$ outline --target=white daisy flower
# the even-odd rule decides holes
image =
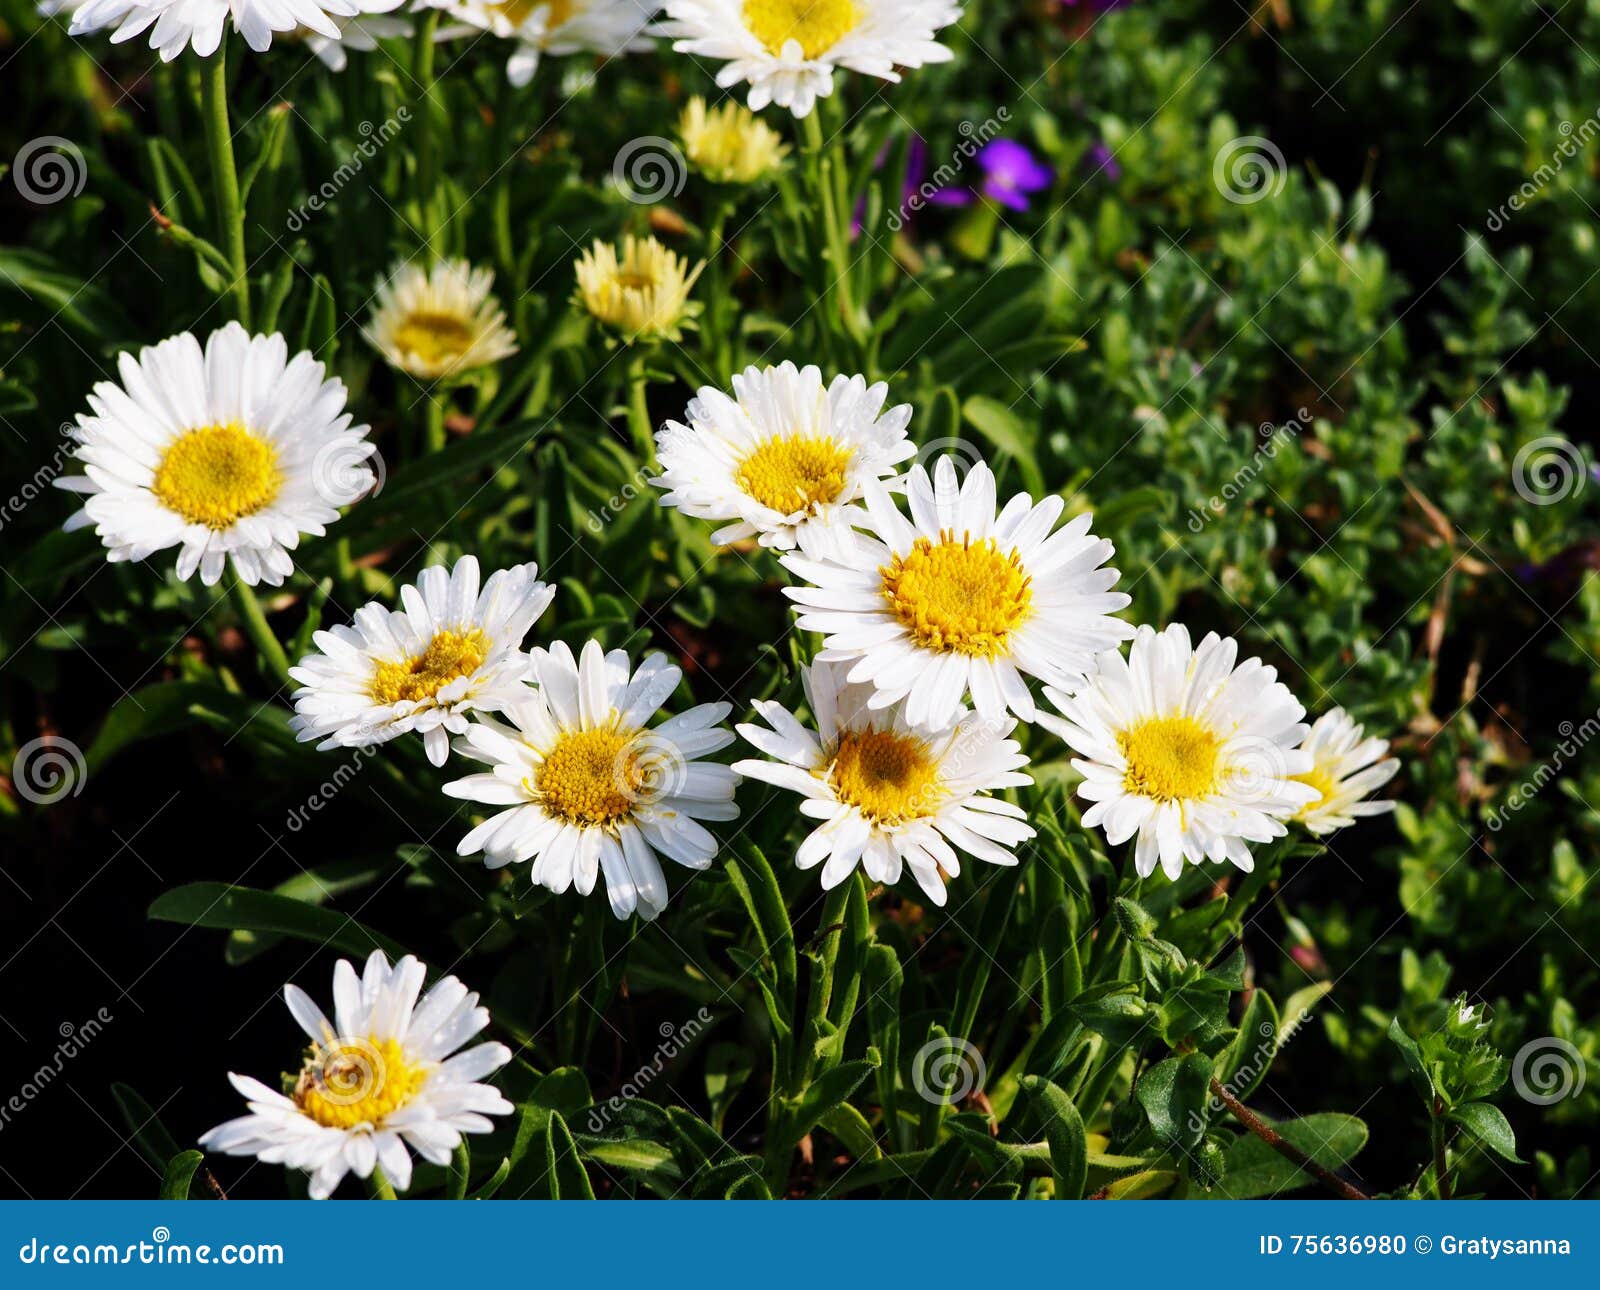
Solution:
[[[485,1133],[494,1127],[489,1114],[509,1114],[514,1108],[494,1087],[477,1081],[509,1062],[513,1054],[503,1043],[489,1042],[455,1052],[490,1023],[489,1013],[455,976],[444,977],[418,1000],[427,973],[418,959],[407,955],[391,967],[382,951],[373,951],[359,980],[350,961],[340,960],[334,971],[335,1016],[332,1023],[306,993],[290,983],[284,990],[286,1004],[311,1041],[293,1087],[286,1095],[251,1077],[230,1073],[230,1082],[248,1100],[250,1114],[215,1127],[198,1140],[205,1149],[303,1170],[310,1174],[309,1194],[326,1200],[349,1171],[367,1179],[378,1165],[395,1190],[408,1189],[412,1174],[411,1150],[430,1163],[447,1166],[464,1133]]]
[[[624,650],[605,651],[591,639],[577,661],[565,642],[532,651],[535,690],[504,712],[510,723],[476,721],[455,744],[457,752],[494,768],[444,786],[448,796],[505,808],[468,833],[456,848],[464,856],[482,851],[489,868],[533,859],[532,880],[560,894],[570,886],[587,897],[602,872],[613,914],[624,919],[636,911],[648,921],[665,909],[668,892],[657,853],[697,871],[709,867],[719,844],[701,822],[737,819],[734,791],[738,776],[728,767],[698,761],[733,742],[733,733],[720,725],[731,709],[727,702],[698,705],[647,730],[646,724],[676,687],[682,674],[659,653],[647,656],[634,672]]]
[[[507,64],[508,81],[515,87],[525,86],[532,78],[543,54],[563,56],[587,51],[607,58],[626,52],[639,52],[651,49],[650,22],[660,5],[654,0],[425,0],[459,22],[438,32],[442,41],[483,30],[518,43]]]
[[[444,260],[427,268],[407,263],[397,264],[378,284],[371,316],[362,333],[389,364],[422,380],[437,380],[494,363],[517,352],[516,339],[492,291],[493,271],[473,268],[466,260]]]
[[[650,482],[667,491],[661,502],[698,519],[731,522],[711,535],[717,544],[756,537],[762,545],[788,551],[834,526],[842,508],[860,498],[864,481],[894,475],[896,466],[917,452],[905,432],[913,410],[907,403],[883,411],[889,387],[882,382],[869,386],[863,377],[838,375],[825,389],[819,368],[786,363],[765,370],[752,367],[733,377],[733,397],[711,387],[701,388],[686,410],[687,425],[670,420],[657,435],[657,454],[664,472]]]
[[[335,18],[351,18],[365,11],[384,11],[384,0],[374,3],[363,0],[89,0],[74,12],[69,34],[76,35],[112,28],[111,43],[122,43],[150,29],[149,47],[159,51],[163,61],[172,61],[188,46],[199,58],[215,54],[223,39],[225,22],[229,19],[251,49],[260,53],[270,48],[273,36],[304,28],[330,39],[338,39],[340,32]]]
[[[830,890],[846,880],[859,864],[873,882],[895,884],[907,866],[925,894],[938,906],[947,903],[944,879],[961,873],[956,849],[997,865],[1016,865],[1015,847],[1035,835],[1021,808],[987,793],[1032,783],[1010,719],[993,726],[962,709],[951,726],[931,732],[911,727],[899,707],[871,707],[872,687],[845,681],[844,668],[818,662],[801,674],[806,698],[816,724],[815,734],[779,703],[759,700],[754,706],[771,728],[750,724],[736,726],[741,737],[772,759],[735,762],[735,772],[802,794],[801,814],[822,821],[797,849],[795,861],[802,870],[822,864],[821,886]]]
[[[1382,814],[1394,810],[1394,801],[1362,801],[1387,782],[1399,771],[1399,760],[1384,757],[1390,744],[1379,738],[1363,739],[1363,726],[1352,721],[1343,708],[1334,708],[1317,719],[1301,747],[1314,760],[1311,770],[1295,777],[1319,794],[1293,817],[1315,835],[1325,835],[1354,823],[1357,818]]]
[[[1246,873],[1255,867],[1249,846],[1286,835],[1285,821],[1314,798],[1315,791],[1296,779],[1313,769],[1311,756],[1297,747],[1305,735],[1304,710],[1271,667],[1252,657],[1236,667],[1237,642],[1210,634],[1194,649],[1187,628],[1174,624],[1161,633],[1141,625],[1126,658],[1119,649],[1101,654],[1097,674],[1073,697],[1047,687],[1046,696],[1065,716],[1064,721],[1042,712],[1038,719],[1081,755],[1071,763],[1085,778],[1077,794],[1093,804],[1082,816],[1085,826],[1102,828],[1111,846],[1137,835],[1135,866],[1140,877],[1151,874],[1159,861],[1168,878],[1179,877],[1184,861],[1229,860]]]
[[[321,537],[340,509],[369,492],[377,480],[366,460],[377,450],[344,409],[346,388],[306,351],[290,357],[284,337],[251,335],[234,322],[209,336],[204,351],[192,333],[181,334],[118,360],[121,383],[100,382],[89,396],[92,415],[80,414],[71,432],[86,473],[56,479],[56,486],[88,496],[83,507],[65,523],[68,530],[93,525],[114,562],[145,559],[158,550],[178,546],[177,575],[186,580],[198,570],[204,585],[216,585],[229,558],[241,582],[279,586],[295,567],[289,555],[303,533]]]
[[[526,698],[530,661],[520,648],[524,637],[551,602],[555,589],[537,579],[537,565],[530,563],[495,572],[481,588],[478,561],[470,555],[461,557],[452,571],[433,565],[399,592],[403,609],[395,612],[373,602],[356,612],[353,625],[315,632],[313,639],[321,652],[307,655],[289,674],[304,686],[294,696],[296,713],[289,723],[301,741],[320,740],[319,748],[371,746],[413,731],[422,733],[430,762],[442,766],[448,754],[450,734],[466,733],[468,712],[495,712]]]
[[[717,75],[717,84],[725,89],[743,81],[751,85],[747,104],[754,111],[774,102],[801,119],[811,112],[817,99],[831,95],[835,67],[898,82],[897,66],[911,68],[951,60],[952,52],[934,39],[936,33],[961,17],[961,5],[944,0],[665,0],[666,21],[658,27],[659,34],[675,38],[676,51],[727,62]]]
[[[1063,688],[1075,687],[1094,664],[1095,655],[1132,635],[1132,626],[1108,616],[1130,603],[1127,595],[1110,591],[1119,574],[1103,566],[1114,546],[1090,533],[1091,515],[1080,515],[1052,534],[1065,502],[1057,495],[1038,502],[1018,493],[996,514],[996,477],[979,462],[960,485],[949,457],[939,460],[933,481],[919,464],[905,478],[912,519],[906,520],[883,485],[870,477],[861,483],[870,537],[860,533],[821,560],[802,553],[782,557],[786,569],[815,585],[785,589],[799,607],[798,627],[828,634],[819,661],[854,661],[848,679],[874,684],[873,707],[906,700],[905,717],[916,727],[948,727],[967,690],[980,717],[997,724],[1007,711],[1031,722],[1036,711],[1023,673]]]
[[[306,46],[333,72],[343,72],[348,64],[347,51],[367,53],[378,50],[378,40],[410,37],[414,27],[408,17],[385,16],[403,4],[406,0],[366,0],[363,13],[358,17],[334,19],[339,35],[331,37],[307,30],[303,34]]]

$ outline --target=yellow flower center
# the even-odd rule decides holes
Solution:
[[[256,513],[271,504],[281,488],[282,478],[274,445],[234,422],[189,430],[168,447],[155,473],[152,491],[170,509],[189,522],[203,524],[215,530],[226,529],[242,517]]]
[[[752,34],[774,55],[779,55],[789,40],[798,41],[806,58],[816,58],[827,51],[859,25],[863,15],[855,0],[745,0],[743,7],[745,23]]]
[[[473,628],[464,633],[447,630],[436,634],[422,653],[411,658],[378,663],[371,685],[371,696],[379,704],[413,703],[432,698],[450,682],[473,672],[482,665],[491,644],[481,629]]]
[[[504,14],[515,27],[521,27],[541,4],[549,9],[545,23],[546,30],[551,30],[571,20],[577,8],[577,0],[502,0],[489,6]]]
[[[1321,806],[1324,801],[1331,797],[1337,786],[1337,779],[1328,769],[1319,764],[1314,766],[1310,772],[1290,777],[1293,781],[1309,785],[1319,793],[1319,797],[1301,807],[1294,818],[1301,819]]]
[[[1031,605],[1030,581],[1015,553],[1004,555],[991,538],[974,543],[968,536],[958,540],[946,531],[937,544],[918,537],[911,552],[882,567],[882,590],[893,613],[924,649],[993,657],[1006,652],[1009,634],[1027,619]]]
[[[1189,716],[1150,718],[1117,734],[1117,744],[1127,763],[1123,784],[1125,791],[1164,802],[1204,798],[1218,786],[1218,739],[1204,726]]]
[[[575,825],[607,827],[630,815],[646,793],[646,768],[635,746],[634,732],[609,726],[564,733],[539,766],[532,789],[550,815]]]
[[[312,1045],[291,1096],[302,1113],[324,1127],[347,1129],[364,1124],[380,1125],[385,1117],[407,1104],[425,1083],[430,1067],[412,1063],[395,1040],[340,1040],[325,1046]]]
[[[766,441],[741,463],[735,477],[740,489],[765,506],[784,515],[835,502],[843,492],[853,452],[824,437],[796,434]]]
[[[456,315],[433,311],[419,310],[408,315],[394,332],[393,341],[396,350],[414,355],[424,364],[431,367],[447,367],[458,361],[469,350],[474,338],[474,331],[469,322]]]
[[[934,813],[941,792],[938,768],[924,740],[908,734],[869,729],[844,731],[826,776],[841,800],[857,808],[870,821],[887,827]]]

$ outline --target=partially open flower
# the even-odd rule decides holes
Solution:
[[[689,269],[687,262],[653,237],[639,239],[629,235],[623,239],[620,254],[615,246],[598,240],[574,265],[578,284],[577,299],[590,314],[618,332],[628,342],[657,339],[678,340],[683,326],[697,315],[701,307],[688,296],[704,265]]]
[[[681,115],[678,128],[689,161],[708,178],[716,183],[745,185],[754,183],[774,173],[781,167],[788,152],[781,136],[747,109],[730,100],[710,109],[703,98],[696,96],[690,100]]]
[[[491,364],[517,352],[516,338],[492,292],[493,272],[474,268],[465,260],[446,260],[427,269],[411,264],[397,265],[378,287],[373,314],[362,333],[390,364],[422,380],[438,380]]]

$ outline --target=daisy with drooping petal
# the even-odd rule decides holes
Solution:
[[[1007,711],[1031,721],[1036,711],[1024,674],[1063,688],[1074,687],[1094,664],[1095,655],[1132,635],[1133,627],[1109,615],[1130,603],[1127,595],[1110,591],[1119,574],[1103,566],[1114,546],[1090,533],[1091,516],[1083,513],[1052,534],[1065,503],[1056,495],[1037,503],[1018,493],[996,514],[996,479],[986,465],[977,462],[959,486],[951,458],[940,458],[932,480],[919,464],[905,478],[911,516],[907,521],[882,483],[869,478],[862,483],[866,533],[820,560],[801,552],[783,557],[784,567],[814,585],[785,588],[799,608],[798,627],[826,633],[822,661],[851,661],[850,680],[872,682],[874,707],[904,701],[907,720],[916,727],[948,727],[969,688],[974,708],[986,721],[998,722]]]
[[[989,794],[1002,788],[1032,784],[1010,719],[993,726],[963,708],[951,726],[930,732],[906,724],[900,707],[872,708],[872,687],[846,682],[843,667],[823,662],[806,669],[801,679],[816,726],[815,734],[779,703],[759,700],[754,707],[769,725],[740,724],[739,735],[773,760],[744,760],[734,764],[736,773],[802,794],[801,813],[821,821],[796,851],[796,865],[805,870],[822,863],[821,886],[832,890],[860,865],[870,880],[892,885],[907,867],[927,897],[941,907],[946,901],[945,877],[959,876],[957,849],[994,864],[1016,865],[1015,847],[1035,835],[1021,807]]]
[[[698,760],[732,743],[733,733],[720,725],[731,709],[728,703],[701,704],[648,729],[647,723],[677,686],[682,673],[659,653],[647,656],[635,671],[623,650],[605,651],[591,639],[576,660],[565,642],[532,651],[535,691],[504,711],[510,725],[487,719],[472,724],[455,746],[458,752],[493,768],[444,786],[449,796],[505,808],[468,833],[456,848],[461,856],[482,852],[489,867],[533,860],[532,880],[560,894],[571,887],[587,897],[602,873],[613,914],[655,919],[669,896],[657,853],[697,871],[709,867],[719,844],[701,822],[737,819],[734,793],[737,777],[731,768]]]
[[[1319,796],[1301,808],[1293,819],[1315,835],[1325,835],[1354,823],[1358,818],[1382,814],[1394,810],[1394,801],[1362,801],[1387,782],[1399,771],[1399,760],[1385,757],[1389,743],[1377,737],[1363,739],[1363,726],[1354,722],[1342,708],[1335,708],[1315,720],[1301,748],[1312,757],[1313,768],[1295,778],[1316,790]]]
[[[1210,634],[1195,648],[1185,627],[1175,624],[1160,632],[1141,625],[1126,658],[1119,649],[1101,654],[1097,673],[1072,697],[1047,687],[1046,696],[1066,720],[1041,713],[1038,719],[1080,755],[1072,764],[1085,778],[1077,794],[1093,804],[1082,816],[1085,826],[1102,828],[1111,846],[1137,835],[1135,866],[1140,877],[1153,873],[1158,861],[1169,879],[1180,876],[1184,862],[1229,861],[1247,873],[1255,867],[1249,845],[1285,836],[1287,820],[1315,798],[1316,791],[1300,780],[1313,769],[1312,756],[1298,748],[1307,731],[1303,708],[1271,668],[1254,657],[1237,664],[1237,642]]]
[[[429,761],[442,766],[449,752],[449,736],[466,732],[468,712],[496,712],[525,698],[529,659],[520,649],[524,637],[552,600],[555,589],[537,579],[537,565],[530,563],[495,572],[480,589],[480,570],[476,558],[464,555],[450,572],[441,565],[422,570],[415,585],[401,588],[399,612],[372,602],[356,612],[353,625],[315,632],[313,639],[321,652],[308,655],[289,674],[304,686],[294,696],[296,712],[290,723],[300,741],[320,740],[319,748],[371,746],[413,731],[423,734]]]
[[[83,506],[65,525],[70,530],[92,525],[115,562],[145,559],[157,551],[179,546],[176,573],[185,581],[198,570],[205,586],[216,585],[228,560],[246,585],[280,585],[295,567],[289,555],[303,534],[321,536],[343,507],[369,492],[377,480],[366,460],[375,452],[365,425],[351,427],[342,381],[325,376],[324,366],[305,351],[290,357],[282,335],[252,336],[235,322],[210,335],[204,349],[190,332],[118,358],[121,383],[99,382],[89,397],[92,415],[80,414],[71,432],[86,473],[55,479],[56,486],[87,496]]]
[[[378,285],[372,314],[362,333],[391,365],[422,380],[439,380],[496,362],[517,352],[516,336],[506,325],[506,316],[491,292],[494,276],[490,269],[475,269],[465,260],[445,260],[426,268],[407,263],[397,264]]]
[[[696,518],[729,523],[711,535],[716,544],[756,537],[762,545],[788,551],[836,523],[841,509],[861,497],[864,481],[893,475],[898,464],[915,455],[915,445],[905,436],[912,410],[907,403],[883,411],[889,388],[882,382],[869,386],[863,377],[839,375],[825,388],[818,368],[786,362],[770,369],[751,368],[733,378],[733,397],[711,387],[701,388],[686,410],[687,425],[670,420],[657,436],[657,453],[663,473],[650,482],[667,490],[661,502]]]
[[[341,35],[335,18],[351,18],[365,11],[382,11],[382,5],[355,0],[90,0],[75,11],[69,31],[74,36],[114,27],[111,43],[126,42],[150,28],[149,47],[158,50],[164,62],[173,60],[188,46],[198,57],[209,57],[220,47],[228,19],[253,51],[262,52],[270,47],[274,35],[307,29],[331,40]]]
[[[688,161],[714,183],[741,185],[752,184],[774,173],[782,166],[788,150],[780,134],[743,106],[731,101],[724,102],[709,110],[703,97],[695,96],[689,101],[679,119],[678,129]]]
[[[577,301],[594,317],[619,332],[625,341],[664,339],[675,341],[680,338],[682,325],[696,316],[701,307],[688,296],[703,267],[703,263],[690,271],[687,262],[653,237],[639,239],[629,235],[623,239],[620,257],[615,247],[599,240],[576,261]]]
[[[530,83],[543,53],[558,56],[588,52],[607,58],[626,52],[641,52],[651,49],[650,22],[660,5],[653,0],[426,0],[459,21],[454,25],[440,30],[438,39],[445,40],[483,30],[518,43],[507,64],[507,80],[517,88]]]
[[[306,993],[290,983],[283,990],[290,1012],[311,1040],[298,1074],[288,1092],[278,1092],[252,1077],[230,1074],[230,1082],[247,1100],[250,1113],[214,1128],[198,1139],[201,1148],[307,1171],[311,1198],[326,1199],[349,1171],[368,1179],[377,1166],[396,1190],[410,1187],[413,1152],[432,1164],[447,1166],[463,1134],[491,1132],[490,1114],[508,1114],[515,1108],[493,1087],[478,1081],[511,1061],[512,1051],[499,1042],[481,1043],[463,1052],[456,1051],[490,1023],[489,1013],[455,976],[444,977],[419,999],[427,972],[422,964],[409,954],[391,966],[382,951],[374,950],[359,978],[349,960],[339,960],[334,972],[332,1022]]]
[[[817,99],[832,94],[834,68],[840,67],[893,82],[900,79],[895,67],[913,68],[951,60],[952,52],[934,39],[937,32],[960,18],[962,6],[945,0],[664,0],[668,20],[660,25],[659,34],[675,38],[676,51],[727,62],[717,75],[717,84],[725,89],[742,81],[750,84],[748,104],[753,111],[774,103],[801,119],[811,112]]]

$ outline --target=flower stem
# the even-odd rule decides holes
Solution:
[[[238,579],[232,585],[232,595],[241,617],[243,628],[269,671],[275,679],[285,683],[290,681],[287,656],[267,621],[262,607],[254,589]]]
[[[447,442],[444,401],[436,390],[430,390],[426,397],[425,437],[424,442],[425,452],[430,454],[442,450]]]
[[[1442,1118],[1436,1114],[1430,1120],[1430,1133],[1434,1162],[1436,1187],[1439,1199],[1445,1200],[1451,1199],[1452,1192],[1448,1172],[1448,1160],[1446,1142],[1446,1127]]]
[[[630,432],[636,451],[645,466],[654,462],[654,434],[646,397],[648,381],[645,350],[636,348],[631,357],[628,370],[629,399],[628,416]]]
[[[417,85],[417,173],[422,234],[425,254],[430,262],[438,256],[436,242],[438,231],[434,219],[436,207],[437,167],[434,136],[436,99],[435,94],[434,57],[440,13],[439,8],[428,8],[417,25],[413,48],[413,78]]]
[[[232,280],[229,285],[237,320],[248,329],[251,315],[248,269],[245,251],[244,212],[240,196],[227,103],[226,44],[225,39],[211,58],[203,60],[201,65],[202,97],[206,142],[211,167],[218,241],[231,267]]]
[[[1365,1200],[1371,1198],[1314,1160],[1276,1132],[1273,1128],[1250,1111],[1214,1076],[1210,1082],[1211,1092],[1243,1126],[1281,1155],[1323,1183],[1337,1195],[1344,1199]]]
[[[394,1200],[398,1199],[395,1191],[386,1176],[381,1166],[375,1164],[373,1170],[368,1180],[368,1186],[371,1199],[378,1200]]]
[[[831,302],[829,317],[842,322],[848,335],[859,345],[864,343],[865,337],[853,300],[850,252],[850,211],[842,209],[833,173],[835,158],[829,154],[818,115],[815,110],[805,118],[806,147],[812,188],[819,193],[822,201],[827,260],[831,262],[831,273],[825,274],[824,286],[826,297]]]

